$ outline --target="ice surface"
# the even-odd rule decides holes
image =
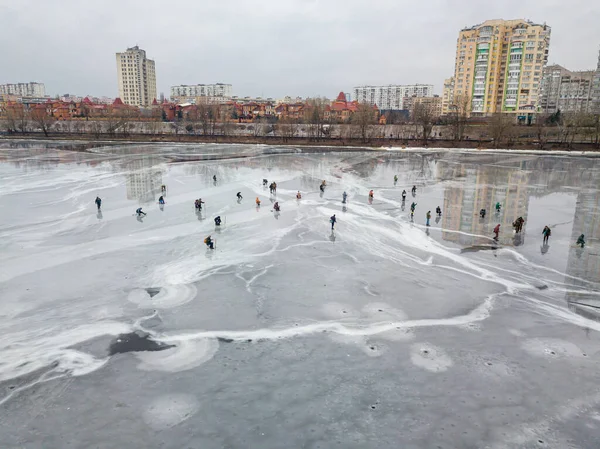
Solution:
[[[599,447],[600,401],[597,375],[600,357],[600,245],[600,159],[583,156],[437,152],[354,152],[321,154],[303,149],[237,145],[123,145],[0,143],[0,389],[0,446],[26,448],[110,447],[215,448],[330,448]],[[510,224],[520,215],[526,220],[522,234],[515,235]],[[542,245],[541,231],[546,224],[553,229],[548,247]],[[278,184],[276,198],[262,184],[263,177]],[[215,251],[208,250],[202,241],[209,233],[218,243]],[[157,205],[161,184],[168,185],[164,208]],[[194,211],[193,200],[201,197],[206,203],[201,215]],[[582,232],[588,243],[583,250],[574,245]],[[133,213],[140,205],[148,215],[138,220]],[[212,218],[221,214],[224,224],[216,230]],[[417,202],[414,222],[410,222],[409,205]],[[491,230],[500,222],[501,230],[497,243]],[[103,199],[101,213],[93,203],[97,194]],[[328,218],[335,213],[338,221],[333,233]],[[433,214],[430,228],[424,225],[427,210]],[[317,188],[324,178],[328,185],[322,196]],[[498,200],[504,206],[498,215],[492,209]],[[281,214],[272,211],[274,200],[281,204]],[[403,188],[409,192],[405,206],[400,198]],[[477,214],[482,207],[489,212],[483,221]],[[348,192],[348,205],[341,204],[342,192]],[[370,188],[376,193],[371,205],[367,197]]]

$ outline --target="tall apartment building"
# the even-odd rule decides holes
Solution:
[[[12,95],[22,97],[45,97],[45,85],[42,83],[32,82],[27,83],[5,84],[0,85],[0,95]]]
[[[171,86],[171,99],[178,102],[188,101],[193,102],[198,97],[221,98],[229,99],[232,95],[232,84],[215,83],[217,84],[207,84],[187,85]]]
[[[119,96],[125,104],[137,106],[150,106],[157,97],[155,66],[155,61],[146,58],[146,52],[137,46],[135,46],[122,53],[116,53],[117,70],[119,89]]]
[[[544,68],[539,97],[540,112],[549,113],[555,113],[558,109],[562,112],[590,112],[592,109],[593,82],[596,71],[571,71],[559,65],[555,64]]]
[[[551,30],[549,26],[519,19],[515,20],[491,20],[460,31],[457,43],[455,65],[455,81],[454,96],[470,95],[472,115],[482,116],[498,112],[512,113],[524,118],[537,110],[539,86],[541,82],[543,68],[547,64]]]
[[[450,111],[450,106],[454,104],[454,76],[445,80],[444,83],[442,98],[442,115],[447,115]]]
[[[366,102],[372,105],[376,105],[381,110],[402,110],[407,109],[404,105],[404,99],[412,96],[423,97],[433,97],[433,85],[420,84],[414,85],[399,85],[377,86],[361,86],[353,88],[353,94],[354,100],[360,103]]]

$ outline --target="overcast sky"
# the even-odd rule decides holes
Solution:
[[[281,97],[287,95],[335,97],[340,90],[349,91],[354,85],[432,83],[437,93],[441,92],[443,80],[453,74],[455,43],[460,28],[496,18],[525,18],[552,26],[550,60],[572,69],[595,68],[600,44],[600,0],[425,0],[417,1],[395,0],[96,0],[0,0],[0,83],[43,81],[49,95],[66,93],[114,96],[118,94],[115,53],[138,44],[156,64],[158,91],[168,96],[170,85],[224,82],[233,84],[233,95]]]

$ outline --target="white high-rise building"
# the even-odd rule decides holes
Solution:
[[[416,96],[419,97],[433,97],[433,85],[423,84],[417,84],[415,85],[399,85],[377,86],[361,86],[353,88],[353,94],[354,100],[360,103],[366,102],[372,105],[376,105],[381,110],[401,110],[406,109],[404,106],[404,98]]]
[[[5,84],[0,85],[0,94],[5,95],[13,95],[23,97],[45,97],[45,85],[42,83],[32,82],[27,83]]]
[[[232,96],[232,84],[215,83],[215,84],[180,85],[171,87],[171,99],[179,101],[190,101],[194,100],[198,97],[218,97],[228,99]]]
[[[137,106],[150,106],[153,100],[157,98],[155,63],[154,61],[146,58],[146,52],[137,46],[135,46],[122,53],[116,53],[117,69],[119,88],[119,95],[121,99],[125,104]]]
[[[539,102],[539,111],[546,113],[554,113],[559,110],[562,112],[589,112],[593,110],[593,82],[596,71],[571,71],[557,64],[553,64],[544,68],[540,85]]]

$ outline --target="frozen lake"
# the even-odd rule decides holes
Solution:
[[[15,448],[406,448],[596,448],[600,446],[600,277],[600,158],[501,153],[403,152],[302,153],[289,148],[212,145],[114,145],[74,152],[70,145],[33,143],[18,146],[0,143],[0,447]],[[511,224],[520,215],[526,220],[521,234],[515,236]],[[209,234],[218,241],[216,251],[208,250],[202,240]],[[263,177],[278,184],[276,198],[262,184]],[[161,184],[167,185],[164,208],[157,205]],[[543,226],[553,229],[548,245],[542,245]],[[207,203],[199,215],[192,204],[197,197]],[[574,245],[582,232],[588,243],[583,250]],[[141,205],[148,216],[137,220],[133,212]],[[334,213],[339,220],[333,233],[328,220]],[[426,211],[432,211],[431,227],[424,226]],[[501,224],[498,242],[492,240],[495,225]],[[100,213],[93,202],[97,195],[103,199]],[[409,212],[411,202],[417,202],[413,223]],[[221,229],[215,229],[214,216],[223,217]],[[272,212],[273,200],[281,204],[280,214]],[[321,180],[328,181],[324,194],[318,193]],[[343,190],[350,196],[345,208],[341,201]],[[409,192],[403,207],[401,190]]]

